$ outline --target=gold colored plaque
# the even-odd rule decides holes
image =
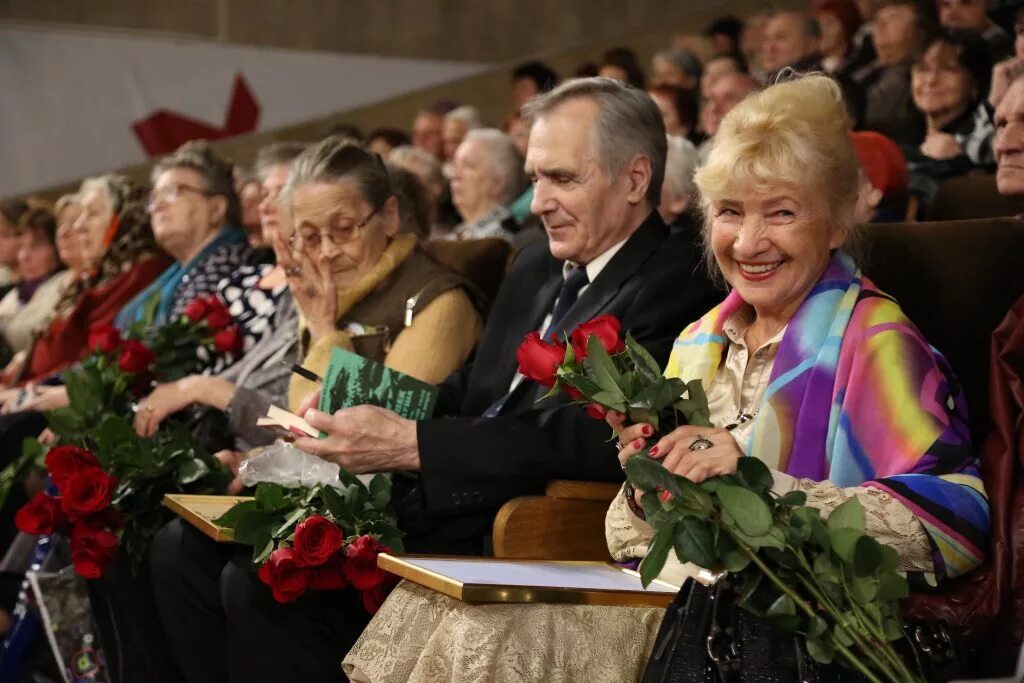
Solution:
[[[218,525],[213,522],[236,504],[244,501],[253,500],[253,497],[214,495],[173,494],[165,494],[163,505],[174,512],[215,541],[220,542],[233,542],[233,530]]]

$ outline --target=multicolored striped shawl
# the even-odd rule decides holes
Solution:
[[[825,272],[788,325],[775,359],[770,382],[757,413],[747,455],[777,454],[780,470],[799,478],[830,481],[842,487],[871,486],[886,491],[906,505],[924,525],[933,543],[936,577],[960,576],[979,564],[987,546],[989,530],[988,505],[975,457],[972,453],[963,395],[943,356],[926,342],[895,301],[877,290],[843,251],[836,251]],[[727,342],[722,329],[727,318],[745,303],[734,289],[723,303],[686,328],[674,344],[665,375],[692,379],[699,376],[707,388],[721,363]]]

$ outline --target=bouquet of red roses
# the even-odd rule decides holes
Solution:
[[[118,484],[117,479],[105,472],[95,454],[74,446],[62,446],[50,449],[45,458],[46,468],[57,495],[40,492],[16,513],[15,520],[18,530],[30,534],[51,534],[58,531],[69,535],[73,565],[77,573],[86,578],[97,578],[102,575],[105,567],[117,554],[120,533],[123,527],[123,519],[120,513],[111,506]]]
[[[213,456],[203,451],[187,429],[171,420],[164,423],[152,439],[141,439],[132,426],[136,399],[147,393],[153,382],[172,381],[201,370],[210,354],[233,353],[241,349],[241,337],[225,305],[214,295],[193,300],[180,317],[155,330],[138,323],[123,335],[112,325],[93,327],[87,341],[92,355],[63,375],[70,405],[47,413],[47,420],[59,443],[86,455],[93,468],[88,470],[87,481],[99,483],[97,472],[105,472],[104,485],[113,495],[105,504],[111,514],[98,510],[108,520],[118,519],[118,525],[108,524],[98,536],[108,543],[115,532],[136,569],[145,556],[150,540],[163,524],[167,513],[161,506],[164,494],[221,492],[231,475]],[[71,483],[61,484],[51,467],[49,455],[44,462],[58,491],[57,499],[66,507]],[[25,520],[52,504],[37,496],[26,508]],[[29,441],[22,457],[39,461],[43,449]],[[95,562],[82,575],[94,579],[102,573],[102,562]],[[72,546],[84,532],[75,533],[81,524],[70,526]],[[67,531],[67,525],[54,527],[56,531]],[[74,512],[67,521],[75,522]],[[67,482],[78,482],[77,475]],[[86,535],[94,540],[98,534]]]
[[[401,534],[389,509],[391,483],[385,475],[375,475],[368,486],[342,468],[338,487],[320,484],[310,487],[287,488],[275,483],[264,482],[257,485],[254,499],[237,504],[215,522],[233,530],[235,542],[252,545],[259,578],[268,585],[279,602],[292,602],[309,590],[339,590],[350,586],[360,594],[365,609],[372,614],[376,612],[398,580],[377,566],[377,556],[383,552],[402,551]]]

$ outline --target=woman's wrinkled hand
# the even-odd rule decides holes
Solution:
[[[290,290],[306,321],[313,343],[331,334],[335,329],[338,313],[338,293],[329,262],[322,254],[318,257],[312,257],[305,249],[291,249],[279,232],[275,232],[273,237],[276,253],[280,254],[279,265],[284,269]]]
[[[160,425],[166,418],[193,403],[196,399],[195,393],[191,388],[190,378],[187,377],[177,381],[160,384],[144,399],[140,402],[137,408],[134,421],[134,427],[138,435],[144,438],[150,438],[156,433]]]
[[[652,448],[649,455],[660,460],[666,469],[697,483],[716,476],[736,473],[738,460],[744,455],[730,432],[724,429],[687,425],[678,428],[659,440]],[[702,438],[710,442],[712,446],[691,451],[690,446]]]
[[[69,407],[70,402],[66,387],[62,386],[49,386],[47,387],[39,387],[39,392],[37,396],[22,406],[19,410],[23,412],[47,412],[61,408]]]
[[[654,429],[652,425],[645,423],[627,424],[628,417],[620,412],[609,410],[604,419],[618,436],[619,450],[619,462],[624,470],[628,459],[643,451],[647,444],[646,439],[654,435]]]
[[[963,148],[952,134],[940,132],[929,132],[920,147],[921,152],[930,158],[938,160],[944,160],[953,158],[963,153]]]
[[[236,495],[244,489],[244,484],[239,474],[239,468],[242,462],[247,458],[247,454],[243,452],[232,450],[221,450],[213,456],[232,472],[234,476],[227,486],[225,492],[228,495]]]

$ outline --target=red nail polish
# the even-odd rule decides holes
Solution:
[[[659,451],[658,447],[656,445],[655,447],[651,448],[648,455],[652,457],[657,455]]]
[[[650,436],[653,430],[651,426],[649,425],[644,425],[642,429],[642,432],[644,436]]]
[[[666,490],[662,491],[659,495],[660,500],[667,502],[667,501],[671,500],[672,496],[670,492]]]
[[[639,449],[642,448],[643,444],[643,440],[641,439],[636,439],[631,443],[631,447],[635,449]]]

